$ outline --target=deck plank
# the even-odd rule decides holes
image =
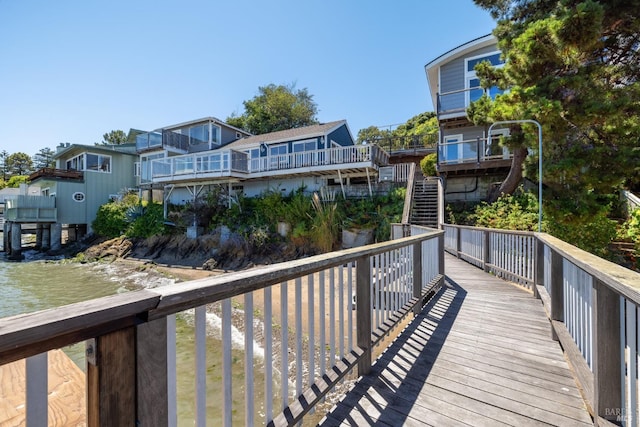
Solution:
[[[550,326],[540,301],[533,298],[531,292],[495,277],[451,256],[446,256],[447,283],[376,361],[369,375],[362,377],[325,418],[320,425],[407,425],[411,426],[448,425],[479,426],[510,425],[514,426],[537,425],[584,426],[593,424],[560,347],[551,337]]]

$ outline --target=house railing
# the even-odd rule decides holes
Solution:
[[[438,147],[438,163],[444,165],[464,163],[477,163],[492,160],[510,159],[512,155],[506,147],[499,146],[496,138],[492,138],[492,141],[487,141],[487,138],[477,138],[460,141],[450,142],[443,142]]]
[[[449,225],[445,225],[445,250],[480,267],[531,289],[542,301],[552,325],[554,339],[559,340],[572,366],[591,415],[598,418],[600,425],[610,422],[627,426],[637,426],[640,420],[639,378],[638,371],[640,360],[640,274],[597,257],[544,233],[520,232]]]
[[[5,221],[24,222],[56,222],[57,218],[56,197],[25,195],[18,195],[16,196],[8,196],[5,201],[4,214]]]
[[[120,294],[43,311],[0,319],[0,365],[27,358],[26,410],[30,425],[47,425],[47,351],[86,340],[87,368],[86,392],[88,425],[137,425],[174,426],[178,424],[178,407],[189,406],[196,425],[293,425],[356,367],[361,375],[371,368],[373,348],[413,309],[419,309],[426,296],[444,282],[443,232],[414,227],[394,226],[394,235],[403,236],[407,230],[415,235],[387,242],[169,286]],[[193,368],[176,370],[176,324],[191,333]],[[177,399],[176,383],[192,383],[193,398]],[[213,382],[218,385],[219,393],[206,392]],[[212,340],[219,355],[206,351]]]
[[[255,158],[251,158],[249,162],[249,172],[253,173],[280,170],[345,164],[362,163],[371,163],[377,165],[384,165],[388,164],[389,154],[376,145],[369,144],[365,145],[357,145],[337,147],[323,150],[317,150],[277,155],[268,155],[264,157]]]
[[[67,179],[65,180],[82,180],[84,175],[82,171],[70,170],[59,169],[51,168],[42,168],[29,175],[29,181],[31,182],[37,179],[42,178]]]
[[[215,174],[227,176],[234,172],[247,173],[247,159],[248,155],[246,153],[233,150],[225,150],[223,151],[209,151],[200,153],[155,159],[151,161],[151,175],[152,179],[181,176],[186,175],[193,177],[200,175],[208,175]]]

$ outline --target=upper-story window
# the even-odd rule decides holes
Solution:
[[[483,95],[484,89],[480,87],[480,80],[476,74],[475,67],[479,62],[488,61],[495,67],[500,67],[504,66],[504,61],[501,57],[501,52],[493,52],[491,53],[485,54],[465,59],[465,83],[467,91],[467,99],[466,105],[469,105],[469,103],[477,100]],[[494,86],[488,89],[488,95],[493,99],[498,94],[504,93],[503,91]]]
[[[205,124],[197,125],[189,127],[189,145],[210,144],[216,146],[220,145],[220,128],[212,123],[207,123]]]
[[[111,173],[111,156],[87,153],[83,153],[66,161],[66,170],[90,171]]]

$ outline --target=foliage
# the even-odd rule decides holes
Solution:
[[[6,183],[6,187],[13,188],[19,188],[21,183],[28,183],[29,176],[25,175],[13,175]]]
[[[103,135],[103,141],[99,143],[95,143],[95,145],[118,145],[127,143],[128,138],[126,133],[121,130],[113,130],[109,132],[104,134]]]
[[[9,154],[6,150],[2,150],[1,152],[0,150],[0,169],[2,173],[2,180],[6,182],[9,177],[9,169],[7,164],[7,160],[9,156]]]
[[[502,194],[494,203],[490,204],[483,202],[476,207],[474,213],[470,216],[470,220],[477,226],[484,227],[502,229],[530,231],[537,231],[538,227],[538,207],[537,196],[530,192],[524,192],[521,187],[515,194]]]
[[[226,119],[227,123],[255,134],[261,134],[311,125],[317,123],[317,106],[307,88],[296,90],[294,84],[288,85],[280,85],[270,84],[258,88],[259,94],[252,99],[243,102],[245,111],[239,116],[232,115]]]
[[[437,161],[437,157],[436,153],[430,153],[423,158],[420,162],[420,168],[424,176],[437,176],[437,170],[436,165]]]
[[[7,156],[5,163],[9,175],[27,175],[33,172],[33,162],[31,158],[28,154],[21,152],[17,152]]]
[[[417,115],[411,118],[405,123],[401,124],[394,130],[390,130],[381,129],[375,126],[370,126],[359,131],[357,138],[357,143],[374,143],[389,149],[396,149],[411,146],[426,146],[433,145],[437,142],[438,124],[436,116],[433,112],[426,112]]]
[[[143,202],[136,206],[140,207],[136,211],[137,215],[131,215],[131,207],[128,211],[129,215],[127,215],[128,225],[126,232],[127,237],[147,238],[156,235],[164,234],[165,229],[164,222],[164,210],[162,204],[156,203],[149,203]]]
[[[478,124],[494,122],[498,120],[535,119],[543,125],[545,200],[571,199],[559,205],[571,206],[576,203],[581,207],[579,214],[567,209],[557,213],[557,217],[596,218],[602,214],[601,206],[593,202],[603,195],[612,194],[629,179],[638,179],[640,155],[637,145],[640,135],[640,51],[637,47],[637,35],[640,31],[637,1],[616,0],[605,2],[589,0],[569,0],[558,2],[526,0],[516,2],[508,0],[475,0],[476,4],[490,11],[498,21],[495,33],[506,62],[503,68],[495,69],[486,63],[478,64],[476,71],[484,88],[494,86],[511,89],[493,101],[483,98],[470,108],[467,114]],[[537,151],[537,132],[535,126],[523,125],[519,136],[507,142],[513,146],[525,146]],[[537,156],[529,156],[524,163],[525,176],[536,177]],[[565,235],[579,235],[576,231]]]
[[[635,258],[636,269],[640,270],[640,208],[635,208],[629,215],[628,219],[622,225],[618,231],[618,238],[630,241],[634,243],[634,253],[632,258]]]
[[[38,170],[44,168],[54,167],[55,163],[53,158],[55,153],[52,149],[46,147],[39,150],[40,151],[33,156],[34,169]]]
[[[164,218],[163,205],[156,203],[148,204],[142,201],[134,194],[128,194],[120,200],[112,201],[100,206],[96,215],[96,218],[92,224],[93,231],[99,235],[111,238],[118,237],[124,235],[128,237],[148,237],[159,234],[163,234],[165,230],[164,225]]]
[[[545,210],[545,214],[550,213],[547,219],[548,229],[549,233],[562,240],[589,252],[601,257],[606,258],[610,256],[608,249],[609,244],[615,239],[617,224],[607,216],[608,209],[604,208],[595,214],[589,213],[588,215],[564,214],[560,211],[549,211]]]
[[[346,229],[363,228],[371,228],[375,230],[375,240],[378,242],[389,240],[390,236],[390,223],[399,223],[401,220],[406,188],[398,188],[386,195],[376,196],[372,198],[352,199],[344,200],[339,207],[341,211],[340,215],[342,219],[342,227]]]
[[[318,193],[314,193],[312,197],[313,208],[316,214],[313,219],[312,230],[313,241],[320,251],[324,253],[329,252],[333,250],[338,239],[339,225],[339,215],[337,211],[337,204],[334,202],[322,202]]]

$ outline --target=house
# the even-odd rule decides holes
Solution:
[[[58,146],[54,159],[57,167],[40,169],[29,176],[30,189],[35,189],[36,195],[22,194],[7,198],[5,205],[5,242],[10,244],[4,246],[14,252],[13,256],[19,259],[21,224],[36,224],[37,247],[56,249],[60,247],[63,226],[68,229],[69,237],[72,239],[91,232],[91,224],[95,218],[99,207],[111,199],[136,186],[134,167],[138,158],[134,144],[111,145],[84,145],[67,143]]]
[[[138,135],[136,147],[140,156],[138,169],[140,186],[146,190],[162,189],[165,201],[174,204],[183,204],[206,192],[213,186],[223,186],[229,193],[240,192],[251,198],[267,190],[278,189],[287,193],[303,186],[309,191],[314,191],[324,186],[336,186],[344,192],[344,185],[361,180],[366,183],[376,179],[380,167],[388,165],[388,154],[375,145],[355,145],[353,137],[345,120],[318,124],[260,135],[252,135],[212,117],[208,117]]]
[[[459,46],[439,56],[425,65],[425,70],[432,101],[439,124],[438,156],[437,169],[445,184],[445,198],[447,202],[484,200],[494,186],[506,177],[511,164],[511,155],[508,149],[499,146],[498,141],[500,135],[508,135],[509,129],[493,129],[491,138],[487,138],[488,126],[476,126],[467,118],[466,111],[471,102],[480,98],[484,93],[493,98],[502,92],[496,87],[485,90],[481,88],[474,68],[479,62],[488,61],[497,68],[503,65],[504,61],[498,48],[497,39],[492,35],[486,35]]]

